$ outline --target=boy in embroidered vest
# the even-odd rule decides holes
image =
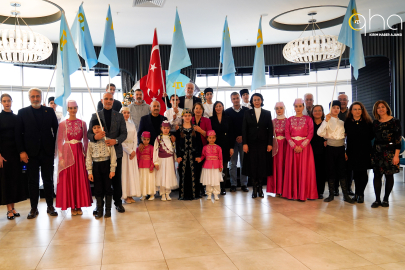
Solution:
[[[170,193],[172,189],[178,188],[177,179],[175,169],[175,143],[172,143],[171,138],[170,130],[171,126],[169,121],[166,120],[162,122],[161,129],[162,133],[156,138],[154,146],[153,162],[157,171],[156,174],[156,186],[160,188],[161,201],[171,201]]]
[[[221,147],[215,144],[216,138],[216,134],[214,130],[209,130],[207,133],[208,144],[203,147],[201,158],[201,162],[205,158],[206,160],[203,165],[202,170],[200,181],[202,184],[206,186],[207,200],[211,199],[211,195],[213,192],[215,200],[219,200],[218,195],[220,192],[220,182],[223,182],[222,172],[223,168],[223,160]]]
[[[346,175],[345,171],[346,167],[345,160],[345,133],[344,122],[338,118],[341,106],[341,101],[335,100],[328,106],[331,108],[330,113],[326,115],[325,119],[322,123],[317,132],[317,134],[327,140],[326,155],[326,163],[328,174],[329,197],[323,200],[327,202],[334,200],[334,184],[340,181],[340,183],[344,197],[344,201],[353,204],[354,202],[348,195],[348,191],[346,183]]]
[[[154,195],[156,192],[155,177],[155,173],[153,161],[153,147],[149,144],[151,136],[149,131],[144,131],[141,136],[142,143],[144,146],[143,151],[140,151],[139,145],[136,152],[137,157],[139,172],[141,193],[142,195],[141,200],[145,200],[149,194],[149,200],[153,200],[155,199]]]
[[[96,218],[101,218],[103,215],[104,195],[106,199],[105,206],[105,218],[111,217],[111,209],[113,192],[111,179],[114,177],[117,164],[116,152],[113,146],[106,146],[105,140],[109,138],[104,138],[95,142],[89,142],[86,158],[86,168],[88,172],[89,181],[94,182],[94,195],[97,201],[97,211]],[[99,119],[95,119],[90,122],[90,127],[95,134],[102,132],[102,129],[98,120]],[[105,125],[101,119],[101,123],[104,127]]]

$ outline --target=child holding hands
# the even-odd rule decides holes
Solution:
[[[117,164],[116,152],[113,146],[107,146],[105,142],[106,138],[93,142],[89,141],[86,159],[86,166],[88,173],[89,180],[94,183],[94,192],[97,202],[97,211],[96,218],[101,218],[103,215],[104,197],[105,195],[105,212],[104,217],[106,218],[111,217],[111,211],[113,190],[111,186]],[[97,118],[90,122],[90,127],[95,135],[103,131]],[[105,126],[104,122],[101,120],[101,125]]]

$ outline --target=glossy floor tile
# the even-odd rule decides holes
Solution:
[[[25,219],[31,207],[28,200],[15,205],[21,216],[12,221],[6,220],[6,206],[0,206],[0,269],[117,270],[138,269],[142,270],[159,269],[205,269],[209,270],[224,269],[244,269],[248,270],[263,269],[299,270],[303,269],[390,270],[405,269],[405,186],[400,175],[396,180],[389,208],[371,208],[371,203],[375,200],[371,178],[365,192],[365,203],[352,205],[344,202],[341,195],[328,204],[320,200],[297,201],[289,200],[268,194],[263,198],[251,199],[251,192],[229,192],[218,201],[210,200],[178,201],[176,191],[172,195],[173,201],[161,201],[158,195],[154,201],[141,201],[137,197],[135,203],[125,205],[126,213],[119,213],[113,208],[111,218],[95,219],[92,213],[93,207],[83,208],[83,215],[71,216],[70,210],[59,211],[59,217],[51,217],[46,214],[46,202],[40,199],[38,218],[31,220]]]

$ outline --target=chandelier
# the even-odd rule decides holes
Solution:
[[[338,57],[345,51],[345,47],[342,43],[338,42],[338,36],[332,35],[325,35],[316,23],[316,20],[312,17],[317,14],[316,12],[307,14],[313,18],[309,22],[307,26],[301,34],[298,39],[289,42],[284,46],[283,51],[283,55],[285,59],[291,62],[296,63],[308,63],[324,61],[330,60]],[[301,37],[302,33],[312,24],[312,35],[308,37]],[[315,25],[322,33],[322,35],[315,35]]]
[[[53,50],[51,41],[43,35],[32,31],[24,19],[20,16],[20,12],[15,9],[21,6],[21,3],[12,2],[11,6],[15,7],[10,16],[0,23],[0,25],[6,22],[10,17],[15,16],[15,22],[14,29],[0,29],[0,61],[4,62],[21,63],[31,63],[45,60],[51,55]],[[20,21],[26,25],[30,30],[21,30]]]

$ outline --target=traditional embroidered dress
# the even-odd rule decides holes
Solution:
[[[140,185],[141,191],[142,196],[150,195],[154,195],[156,192],[155,178],[155,174],[153,160],[153,146],[147,145],[141,152],[139,146],[136,152],[139,170]]]
[[[199,138],[200,134],[196,132],[196,136],[192,136],[193,128],[180,128],[176,133],[176,151],[177,157],[183,158],[179,165],[178,170],[180,179],[179,186],[180,189],[179,194],[179,199],[184,200],[192,200],[200,196],[199,181],[199,176],[196,175],[196,166],[197,162],[195,159],[201,156],[201,147],[202,149],[201,139]],[[181,130],[183,131],[184,137],[181,137]]]
[[[171,142],[171,137],[168,135],[159,135],[155,141],[153,159],[154,166],[159,165],[159,170],[156,171],[156,187],[160,187],[160,195],[166,194],[166,195],[170,194],[172,189],[178,188],[177,178],[175,171],[175,164],[174,164],[176,156],[175,153],[175,144]]]
[[[209,194],[213,193],[214,194],[220,194],[220,182],[223,182],[222,172],[219,171],[219,167],[223,169],[223,162],[222,151],[221,147],[215,144],[216,145],[208,145],[204,146],[202,151],[201,160],[206,159],[202,167],[202,171],[200,181],[202,184],[206,186],[206,192]]]
[[[137,133],[135,125],[130,119],[126,123],[127,133],[128,131],[127,138],[122,144],[123,149],[124,151],[122,161],[122,176],[121,180],[122,186],[122,200],[133,196],[137,197],[141,196],[141,191],[140,186],[138,165],[137,158],[129,159],[132,152],[136,151],[136,147],[138,143],[137,137]]]
[[[57,168],[57,178],[56,203],[56,207],[66,210],[68,208],[72,208],[72,209],[91,206],[93,201],[90,186],[90,184],[86,170],[85,153],[86,153],[88,144],[86,123],[79,119],[74,120],[66,120],[60,123],[57,136],[57,149],[59,162]]]
[[[293,116],[288,119],[286,123],[285,134],[289,147],[287,147],[285,163],[284,179],[282,196],[289,199],[300,199],[298,200],[314,199],[318,199],[315,166],[312,148],[310,142],[313,136],[314,129],[313,126],[313,121],[309,116],[305,116],[299,117]],[[303,149],[301,153],[294,153],[294,147],[299,146]]]
[[[282,194],[283,184],[284,178],[285,162],[286,154],[288,147],[288,143],[285,137],[285,127],[287,122],[287,118],[282,119],[273,119],[273,125],[278,146],[278,151],[273,157],[273,175],[267,178],[267,192],[271,193]]]

